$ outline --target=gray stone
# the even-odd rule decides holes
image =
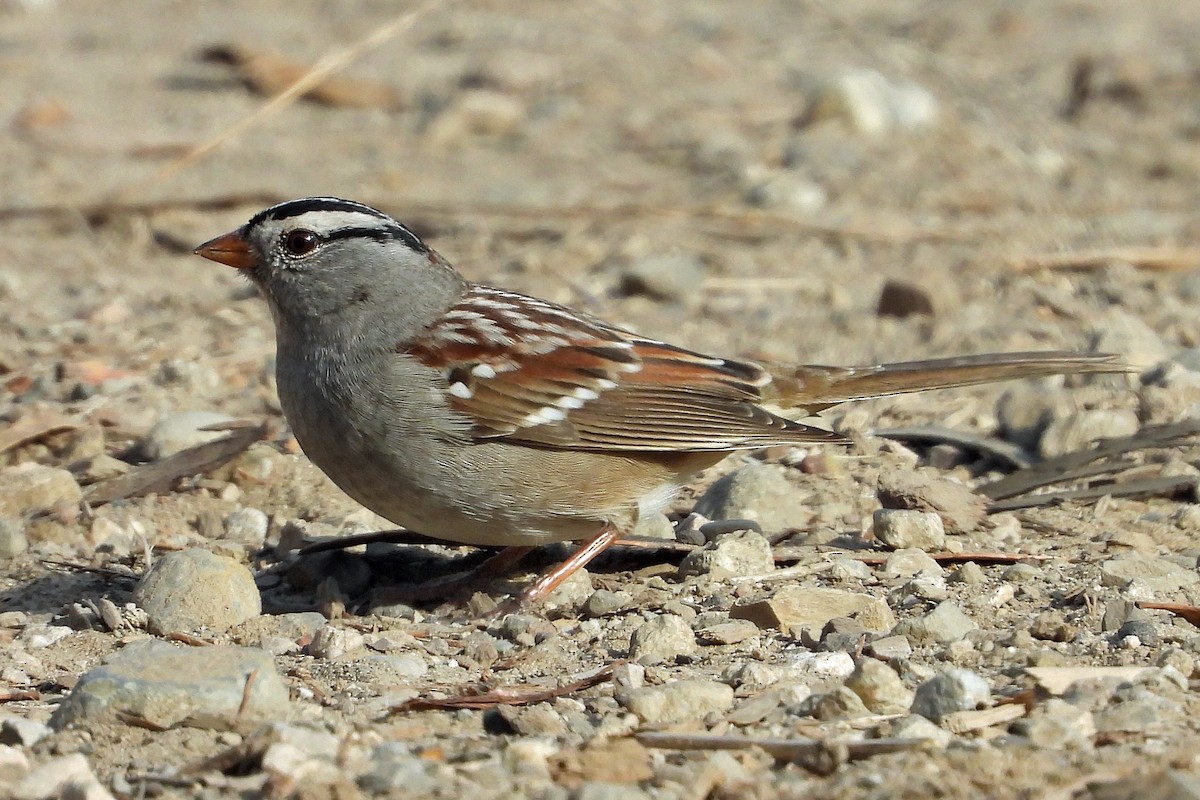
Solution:
[[[1092,713],[1088,710],[1056,698],[1050,698],[1035,707],[1028,716],[1015,722],[1012,727],[1012,732],[1026,737],[1037,747],[1058,749],[1073,748],[1090,748],[1096,731]]]
[[[223,631],[261,613],[261,597],[250,571],[236,560],[201,549],[191,549],[169,554],[159,559],[142,579],[134,593],[134,602],[147,613],[149,630],[159,634],[193,631],[204,628],[214,631]]]
[[[62,505],[77,505],[82,499],[82,491],[74,476],[69,471],[32,462],[26,462],[0,470],[0,516],[17,517],[35,514]]]
[[[156,727],[167,728],[186,721],[202,725],[209,721],[227,722],[238,715],[250,718],[276,718],[289,710],[288,689],[276,671],[271,656],[258,649],[223,646],[189,648],[175,646],[159,640],[134,641],[118,652],[104,665],[86,672],[51,718],[50,725],[57,729],[73,723],[114,719],[120,714],[129,714]]]
[[[372,751],[369,769],[357,778],[358,785],[366,791],[380,793],[399,790],[404,796],[415,797],[433,794],[443,783],[437,764],[413,754],[408,744],[392,741],[381,744]]]
[[[1089,448],[1096,440],[1132,435],[1138,431],[1139,423],[1136,412],[1129,409],[1093,409],[1074,412],[1068,416],[1052,420],[1042,434],[1039,444],[1039,451],[1043,458],[1050,458]]]
[[[671,540],[676,538],[675,528],[670,519],[664,514],[640,515],[631,536]]]
[[[688,553],[682,561],[679,568],[680,577],[706,574],[715,580],[726,580],[732,577],[759,575],[771,572],[775,567],[770,544],[764,536],[752,531],[740,531],[720,536],[700,549]]]
[[[969,632],[978,628],[975,622],[968,617],[957,605],[950,601],[944,601],[930,611],[918,617],[904,620],[894,627],[894,633],[905,635],[910,641],[924,644],[935,643],[943,644],[961,639]]]
[[[1151,558],[1132,552],[1119,555],[1104,562],[1100,568],[1102,585],[1128,590],[1135,581],[1139,586],[1155,594],[1167,594],[1200,583],[1200,577],[1195,570],[1190,570],[1166,559]]]
[[[866,646],[866,652],[874,658],[888,660],[895,658],[908,658],[912,653],[912,646],[906,636],[900,635],[892,635],[873,640]]]
[[[746,519],[756,520],[766,534],[805,527],[811,519],[811,513],[801,501],[803,495],[798,488],[789,481],[779,467],[766,464],[755,464],[738,470],[715,481],[697,502],[693,511],[713,520]]]
[[[984,707],[990,702],[991,694],[987,681],[976,673],[963,669],[953,668],[937,675],[921,684],[916,690],[910,711],[938,723],[946,716],[959,711],[973,710]]]
[[[750,621],[742,619],[706,625],[696,631],[698,639],[702,644],[715,645],[727,645],[739,643],[758,635],[760,631],[757,625]]]
[[[18,747],[0,744],[0,786],[11,787],[15,785],[29,773],[30,767],[28,759],[22,749]]]
[[[349,653],[364,648],[365,640],[364,635],[353,629],[326,625],[315,633],[308,647],[309,654],[317,658],[328,659],[337,659]]]
[[[204,430],[205,428],[229,424],[235,419],[220,413],[205,411],[187,411],[168,416],[162,419],[153,426],[141,442],[142,454],[149,460],[156,461],[190,448],[228,435],[228,431],[216,430]]]
[[[945,545],[945,532],[942,518],[935,512],[909,510],[879,509],[873,514],[873,525],[875,538],[892,548],[899,549],[915,548],[924,551],[941,551]]]
[[[723,713],[733,706],[734,694],[733,688],[724,683],[702,680],[681,680],[658,686],[645,687],[618,694],[618,701],[644,723],[650,724],[679,722],[700,719],[711,713]]]
[[[888,576],[897,577],[907,577],[919,575],[925,575],[941,577],[944,571],[937,561],[922,550],[910,548],[895,551],[888,555],[883,567],[883,573]]]
[[[680,252],[647,256],[635,260],[626,267],[622,275],[622,288],[628,294],[643,294],[658,300],[677,301],[697,294],[704,281],[706,270],[699,257],[691,253]]]
[[[1161,337],[1140,318],[1113,305],[1096,323],[1092,336],[1091,349],[1097,352],[1119,353],[1122,362],[1144,370],[1148,369],[1167,359],[1170,352]]]
[[[919,472],[909,471],[889,471],[880,476],[877,489],[877,496],[883,508],[888,509],[933,512],[938,514],[946,532],[960,534],[974,531],[986,517],[986,500],[962,484],[952,480],[931,477]]]
[[[868,630],[885,631],[895,626],[895,618],[887,604],[869,595],[834,589],[794,586],[788,586],[777,590],[769,599],[740,603],[730,610],[730,618],[749,619],[761,628],[774,628],[787,632],[796,628],[820,629],[830,620],[836,617],[853,617]]]
[[[1001,575],[1002,580],[1014,583],[1024,583],[1042,577],[1044,573],[1038,568],[1030,564],[1024,563],[1016,563],[1005,568]]]
[[[912,704],[914,695],[895,671],[886,664],[873,658],[864,658],[857,661],[854,672],[847,678],[845,686],[857,694],[870,711],[879,714],[900,714],[908,711]]]
[[[16,518],[5,516],[0,516],[0,559],[12,558],[26,551],[29,545],[28,540],[25,534],[24,525]]]
[[[689,655],[697,650],[695,635],[690,625],[681,617],[671,614],[663,614],[649,620],[636,629],[631,638],[629,655],[630,659],[644,665],[672,662],[679,655]]]
[[[885,727],[881,735],[904,739],[908,738],[930,740],[937,748],[945,748],[950,744],[954,737],[952,733],[940,727],[923,716],[916,714],[910,714],[894,721]]]
[[[841,719],[852,719],[867,716],[870,712],[859,695],[849,688],[843,686],[811,699],[809,706],[812,716],[819,720],[827,721]]]
[[[966,562],[960,566],[949,576],[947,580],[954,583],[962,583],[968,585],[977,585],[981,584],[986,580],[986,576],[982,568],[974,562]]]
[[[239,508],[228,514],[223,520],[224,538],[258,548],[262,547],[266,539],[269,526],[268,516],[262,511],[256,508]]]
[[[584,615],[592,618],[601,617],[615,613],[630,606],[633,601],[633,595],[625,591],[613,591],[605,589],[598,589],[593,592],[584,603],[582,610]]]

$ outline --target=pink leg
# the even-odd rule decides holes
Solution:
[[[583,543],[568,559],[544,573],[532,584],[519,594],[503,603],[486,616],[494,618],[524,609],[542,600],[574,573],[586,565],[616,541],[620,536],[619,530],[607,524],[598,534]]]

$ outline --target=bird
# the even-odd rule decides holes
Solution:
[[[276,374],[280,406],[303,453],[354,501],[410,531],[452,543],[504,548],[480,569],[490,574],[509,568],[534,548],[552,542],[580,542],[574,553],[500,607],[506,611],[531,607],[647,516],[663,512],[691,477],[736,452],[778,445],[846,442],[841,435],[809,423],[814,414],[839,403],[880,396],[1054,374],[1128,371],[1113,355],[1059,351],[996,353],[853,367],[767,363],[710,355],[645,336],[557,303],[470,281],[405,225],[369,205],[334,197],[308,197],[276,204],[255,214],[243,226],[196,247],[195,254],[236,269],[259,289],[273,317],[276,342]]]

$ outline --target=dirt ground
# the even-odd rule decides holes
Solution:
[[[241,506],[269,516],[271,544],[287,519],[365,521],[335,488],[303,469],[274,398],[270,315],[238,275],[190,254],[196,244],[239,225],[265,204],[300,196],[335,195],[374,204],[406,222],[472,279],[538,295],[701,350],[786,361],[857,364],[987,351],[1054,349],[1118,351],[1140,375],[1054,385],[1060,415],[1098,409],[1156,424],[1200,415],[1200,383],[1160,376],[1200,373],[1200,226],[1200,14],[1190,2],[702,2],[441,2],[342,71],[353,91],[385,87],[385,98],[298,100],[234,130],[268,101],[235,65],[202,54],[218,46],[310,64],[392,22],[405,8],[387,2],[0,1],[0,431],[35,413],[61,413],[81,427],[7,448],[0,463],[67,466],[103,453],[136,464],[146,432],[162,417],[198,409],[269,424],[269,445],[289,457],[298,484],[241,485],[222,473],[108,507],[162,553],[212,542],[211,524]],[[350,630],[402,632],[423,645],[429,669],[413,680],[370,671],[361,659],[281,653],[276,661],[292,692],[293,719],[335,734],[343,744],[342,778],[306,786],[209,769],[169,781],[161,776],[249,740],[245,731],[183,726],[160,731],[107,722],[68,728],[21,747],[32,767],[80,751],[103,786],[118,796],[406,796],[405,788],[371,783],[353,753],[398,740],[436,768],[437,784],[410,793],[559,797],[1137,797],[1121,780],[1176,770],[1181,798],[1200,794],[1197,680],[1186,668],[1153,722],[1104,732],[1067,746],[1004,724],[955,733],[952,743],[809,768],[753,749],[722,761],[709,752],[643,748],[645,773],[584,763],[622,711],[605,684],[550,704],[564,722],[539,731],[491,711],[423,711],[380,718],[380,710],[401,694],[577,675],[626,655],[631,630],[652,612],[726,613],[747,587],[676,582],[672,556],[603,559],[590,573],[594,586],[648,598],[589,627],[579,604],[558,609],[550,637],[514,638],[527,652],[507,674],[460,655],[470,634],[499,630],[450,607],[421,607],[415,618],[362,615],[335,621]],[[949,666],[966,666],[988,679],[994,699],[1020,693],[1024,667],[1150,665],[1195,663],[1200,631],[1161,612],[1151,618],[1158,641],[1116,641],[1099,618],[1122,590],[1101,578],[1104,560],[1128,549],[1196,571],[1196,524],[1179,498],[1122,499],[1015,513],[1022,536],[1006,539],[990,523],[957,546],[1040,556],[1039,576],[1000,610],[979,605],[974,656],[944,645],[918,647],[897,670],[910,689]],[[0,564],[0,640],[11,646],[31,624],[67,625],[75,631],[19,662],[0,654],[0,691],[36,693],[0,704],[0,715],[44,722],[78,676],[145,631],[85,629],[72,607],[102,598],[128,603],[133,582],[57,563],[144,570],[141,546],[99,545],[90,516],[60,507],[20,517],[29,548]],[[792,543],[830,559],[870,528],[878,474],[915,465],[906,449],[861,434],[851,450],[828,450],[833,471],[808,478],[781,452],[730,460],[676,505],[681,516],[713,477],[750,462],[781,460],[811,509],[813,526]],[[874,401],[830,413],[845,430],[931,424],[999,436],[1003,385]],[[803,645],[779,629],[647,669],[648,684],[719,675],[747,661],[777,666]],[[783,703],[770,731],[706,716],[679,730],[828,738],[882,735],[883,722],[807,717]],[[887,600],[902,620],[932,607],[879,573],[853,586]],[[984,565],[983,584],[942,586],[964,608],[1017,579],[1002,565]],[[880,314],[880,298],[888,282],[910,285],[926,314]],[[314,585],[264,597],[269,610],[330,609]],[[1200,447],[1181,445],[1149,457],[1185,471],[1200,466]],[[1050,612],[1079,635],[1013,638]],[[211,545],[262,571],[272,551]],[[1151,599],[1196,604],[1200,588],[1184,584]],[[232,134],[200,157],[178,159],[225,131]],[[981,476],[970,464],[941,470],[967,483]],[[533,741],[550,755],[522,774]],[[866,94],[842,94],[850,74],[869,84]],[[453,628],[454,644],[429,650],[427,640]]]

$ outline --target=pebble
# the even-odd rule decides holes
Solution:
[[[1162,338],[1140,318],[1118,307],[1110,307],[1104,314],[1097,318],[1092,335],[1091,349],[1096,352],[1120,354],[1121,361],[1145,371],[1167,359],[1171,353]]]
[[[1102,563],[1100,567],[1102,585],[1122,589],[1129,589],[1136,582],[1140,588],[1155,594],[1169,594],[1194,585],[1200,582],[1200,577],[1195,570],[1188,569],[1170,560],[1147,557],[1133,552],[1121,554]]]
[[[632,605],[634,597],[631,593],[624,591],[613,591],[605,589],[598,589],[593,592],[583,604],[582,611],[585,616],[592,618],[601,617],[616,613]]]
[[[938,513],[946,532],[957,534],[969,533],[977,529],[986,516],[986,499],[962,484],[951,480],[932,477],[919,472],[902,470],[886,472],[879,477],[877,488],[877,497],[884,509],[905,509]]]
[[[677,302],[697,295],[706,275],[706,268],[698,256],[692,253],[679,252],[651,255],[637,259],[628,264],[621,275],[622,291],[627,294],[641,294],[657,300]]]
[[[1080,748],[1091,748],[1096,729],[1093,714],[1089,710],[1057,698],[1049,698],[1032,709],[1026,717],[1015,722],[1011,728],[1012,732],[1028,738],[1034,746],[1055,749]]]
[[[167,554],[160,558],[142,579],[134,592],[134,602],[147,613],[150,632],[161,634],[176,632],[193,632],[203,628],[219,632],[259,615],[262,609],[260,593],[248,568],[233,559],[197,548]]]
[[[659,513],[648,515],[640,515],[637,523],[631,536],[671,540],[676,538],[675,526],[665,514]]]
[[[470,138],[478,136],[501,136],[515,133],[526,121],[526,110],[520,100],[503,92],[487,89],[473,89],[459,93],[454,99],[429,125],[426,135],[430,142],[441,147],[454,148],[465,146]]]
[[[31,747],[50,733],[52,729],[47,725],[39,721],[15,716],[5,716],[0,721],[0,743],[7,745],[18,745],[26,747]]]
[[[866,645],[866,653],[877,659],[890,660],[894,658],[908,658],[912,653],[912,646],[907,637],[902,635],[892,635],[873,640]]]
[[[678,573],[681,578],[696,575],[708,575],[714,580],[722,581],[734,577],[761,575],[774,571],[775,565],[769,541],[762,535],[753,531],[739,531],[720,536],[700,549],[688,553],[681,562]]]
[[[812,716],[822,721],[845,719],[853,719],[868,716],[870,712],[858,694],[843,685],[830,692],[812,698],[809,707]]]
[[[59,798],[66,800],[113,800],[113,795],[103,786],[92,772],[85,755],[80,752],[51,759],[43,763],[13,785],[6,787],[12,800],[55,800]]]
[[[937,749],[942,749],[948,746],[955,737],[951,732],[940,727],[925,717],[918,714],[909,714],[894,721],[881,731],[881,735],[895,738],[911,738],[929,740]]]
[[[178,413],[166,417],[157,422],[141,441],[141,453],[147,460],[156,461],[190,448],[228,435],[228,431],[218,430],[202,430],[207,427],[225,425],[233,422],[234,418],[215,412],[197,410]]]
[[[17,517],[35,514],[60,506],[77,506],[84,495],[73,474],[67,470],[30,462],[26,462],[0,470],[0,516]]]
[[[365,636],[354,629],[326,625],[320,629],[313,635],[312,640],[307,649],[309,654],[317,658],[328,659],[337,659],[351,652],[361,649],[365,644]]]
[[[660,686],[650,686],[618,693],[618,701],[645,724],[677,723],[702,718],[711,713],[723,713],[732,707],[734,696],[733,688],[725,683],[705,680],[679,680]]]
[[[28,759],[23,751],[18,747],[0,744],[0,786],[12,787],[29,772],[30,767]]]
[[[885,575],[892,577],[908,577],[922,575],[941,577],[944,571],[939,563],[922,550],[911,548],[907,548],[894,551],[888,555],[882,570]]]
[[[853,673],[855,666],[854,658],[845,652],[823,652],[789,651],[785,656],[786,677],[791,679],[804,678],[818,678],[824,680],[844,681]]]
[[[951,713],[986,707],[991,698],[990,688],[986,680],[976,673],[961,668],[952,668],[933,677],[921,684],[916,690],[910,710],[936,723]]]
[[[976,562],[966,562],[961,565],[948,576],[947,581],[955,583],[962,583],[966,585],[978,585],[985,582],[986,576],[982,568]]]
[[[1096,440],[1132,435],[1139,430],[1140,425],[1136,412],[1130,409],[1093,409],[1078,411],[1051,421],[1042,434],[1038,449],[1042,458],[1050,458],[1089,448]]]
[[[50,720],[51,727],[60,728],[71,724],[113,719],[117,714],[131,714],[153,726],[165,729],[190,719],[201,722],[215,718],[228,719],[236,716],[277,718],[289,710],[288,688],[275,670],[272,658],[262,650],[229,646],[179,647],[157,640],[139,640],[129,644],[112,656],[106,664],[84,673],[66,699],[55,711]],[[251,688],[246,696],[247,680]]]
[[[629,656],[632,661],[644,665],[648,665],[674,662],[677,656],[693,654],[698,648],[695,635],[689,623],[679,616],[671,614],[663,614],[650,619],[635,630],[631,638]]]
[[[268,516],[261,510],[254,508],[241,508],[227,514],[223,521],[224,538],[230,540],[242,543],[256,549],[262,547],[267,537],[269,522]]]
[[[778,590],[769,598],[736,604],[730,611],[730,618],[750,620],[761,628],[773,628],[788,632],[797,628],[820,629],[830,620],[836,617],[853,617],[868,630],[887,631],[895,627],[895,617],[885,602],[869,595],[835,589],[795,586],[788,586]]]
[[[765,175],[755,175],[745,193],[745,201],[750,205],[761,208],[804,214],[813,214],[824,208],[830,199],[825,188],[819,183],[791,170],[784,170]]]
[[[778,466],[766,464],[754,464],[740,469],[715,481],[696,503],[693,511],[713,520],[748,519],[757,521],[763,532],[770,534],[804,527],[811,520],[811,513],[800,500],[804,496],[798,488],[789,481]]]
[[[934,124],[939,114],[938,102],[931,92],[915,83],[894,81],[879,71],[867,68],[852,68],[842,70],[818,87],[802,117],[808,123],[831,119],[840,120],[857,133],[877,137],[900,131],[915,131],[927,128]]]
[[[899,714],[907,712],[911,707],[914,697],[913,691],[906,686],[898,674],[886,664],[873,658],[862,658],[857,661],[854,672],[847,678],[845,686],[859,696],[867,709],[876,714]]]
[[[925,644],[934,643],[943,644],[963,638],[969,632],[978,628],[975,622],[968,617],[960,608],[951,601],[947,600],[941,603],[929,612],[917,617],[903,620],[894,627],[895,633],[905,635],[910,641]]]
[[[1037,567],[1033,565],[1025,563],[1015,563],[1005,568],[1000,577],[1002,580],[1013,583],[1023,583],[1037,579],[1044,576],[1043,571]]]
[[[71,635],[74,631],[71,627],[44,623],[33,623],[25,626],[15,640],[30,650],[46,648]]]
[[[747,640],[759,634],[759,627],[749,620],[734,620],[726,622],[706,625],[696,631],[697,637],[700,643],[708,645],[727,645],[736,644]]]
[[[369,792],[382,793],[396,791],[408,797],[431,795],[445,783],[445,778],[439,774],[438,765],[431,761],[423,759],[413,753],[408,745],[402,742],[390,741],[379,745],[371,752],[369,768],[356,779],[359,786]]]
[[[939,551],[945,548],[945,530],[941,516],[937,512],[893,509],[877,509],[873,515],[873,529],[875,538],[893,549],[904,549],[913,548],[924,551]]]
[[[0,559],[12,558],[28,550],[29,543],[25,533],[24,526],[19,519],[7,516],[0,516]]]

